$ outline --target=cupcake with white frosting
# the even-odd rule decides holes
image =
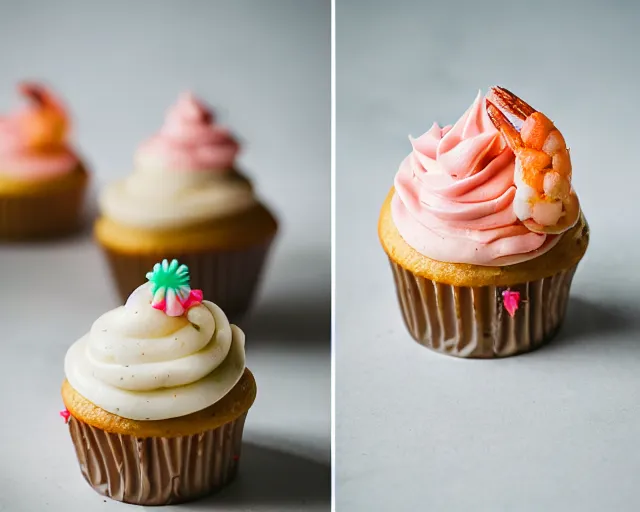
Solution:
[[[191,93],[184,93],[168,112],[164,124],[158,133],[141,144],[134,157],[134,172],[124,179],[109,185],[100,197],[101,216],[96,223],[96,237],[106,252],[123,301],[141,283],[142,269],[147,268],[160,258],[177,258],[189,266],[194,284],[203,290],[207,296],[222,307],[232,319],[240,317],[249,306],[259,280],[269,248],[277,230],[277,221],[256,196],[251,182],[237,170],[235,161],[240,148],[239,143],[227,129],[217,124],[211,111]]]
[[[166,259],[146,275],[149,281],[135,290],[124,305],[106,313],[96,320],[88,333],[70,347],[65,358],[65,380],[62,387],[62,396],[66,409],[62,415],[67,419],[83,476],[97,492],[119,501],[147,505],[161,505],[187,501],[215,491],[234,479],[238,466],[244,421],[256,395],[256,385],[251,373],[245,366],[244,334],[237,326],[231,325],[223,311],[213,303],[203,299],[202,291],[190,289],[188,268],[175,260],[170,263]]]

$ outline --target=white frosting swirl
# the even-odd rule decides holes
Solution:
[[[152,294],[146,283],[133,293],[126,305],[107,312],[95,321],[89,333],[72,345],[65,358],[65,371],[67,379],[73,388],[94,404],[111,413],[134,420],[159,420],[187,415],[210,406],[226,395],[241,378],[245,367],[244,334],[238,327],[229,324],[227,317],[219,307],[208,301],[192,307],[183,316],[171,317],[151,306]]]
[[[103,214],[116,221],[129,226],[150,229],[168,229],[186,226],[238,213],[248,209],[257,203],[250,183],[231,174],[212,171],[185,172],[168,170],[140,158],[133,174],[123,180],[110,184],[104,191],[100,198],[100,206]]]
[[[108,187],[100,199],[101,210],[107,217],[129,226],[150,229],[166,229],[177,228],[235,214],[253,206],[256,202],[250,183],[233,172],[235,158],[239,150],[239,144],[227,129],[216,123],[213,113],[191,93],[184,93],[167,113],[164,124],[158,133],[140,145],[136,152],[133,175]]]

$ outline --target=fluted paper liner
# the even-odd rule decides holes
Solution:
[[[123,304],[135,289],[146,282],[145,274],[153,268],[154,264],[163,259],[175,259],[189,267],[192,288],[201,289],[205,298],[219,306],[232,322],[236,322],[249,309],[261,278],[263,269],[271,244],[271,240],[265,244],[257,245],[246,249],[182,254],[177,253],[146,255],[124,254],[105,247],[104,249]]]
[[[130,435],[113,434],[92,426],[72,416],[69,421],[70,433],[84,478],[98,493],[118,501],[141,505],[167,505],[193,500],[216,491],[233,480],[237,472],[240,456],[242,435],[247,412],[240,417],[217,428],[194,435],[175,437],[157,437],[141,438]]]
[[[487,286],[473,287],[463,287],[447,285],[417,276],[390,260],[398,297],[404,320],[413,338],[419,343],[438,352],[454,356],[470,358],[494,358],[510,356],[534,350],[550,340],[558,331],[564,319],[568,302],[569,290],[577,265],[546,278],[508,287]],[[520,293],[520,304],[513,318],[509,315],[502,301],[502,292],[508,289]]]
[[[5,195],[0,195],[0,239],[12,239],[17,240],[24,239],[47,238],[70,234],[80,229],[81,225],[81,216],[84,203],[84,197],[88,179],[86,175],[73,185],[60,189],[47,191],[41,194]]]

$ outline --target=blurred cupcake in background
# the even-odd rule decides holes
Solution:
[[[75,231],[80,227],[81,214],[89,176],[78,156],[70,146],[68,140],[70,126],[69,117],[60,99],[44,86],[36,83],[24,83],[19,86],[20,93],[30,101],[24,109],[0,118],[0,238],[20,240],[61,236]]]
[[[268,209],[257,200],[251,182],[239,172],[234,164],[240,145],[227,129],[216,124],[212,112],[192,94],[188,92],[181,95],[176,104],[169,109],[164,124],[158,133],[140,145],[134,157],[134,172],[129,176],[108,186],[100,197],[101,215],[95,225],[96,238],[105,252],[123,302],[141,283],[144,271],[161,258],[177,259],[189,266],[193,285],[203,290],[204,294],[226,311],[231,320],[236,320],[248,309],[261,275],[266,257],[277,230],[277,222]]]

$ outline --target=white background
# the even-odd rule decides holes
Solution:
[[[638,312],[640,247],[637,220],[640,215],[638,157],[640,10],[637,3],[620,1],[423,1],[337,0],[337,86],[336,407],[337,509],[353,512],[556,511],[634,511],[640,509],[637,478],[640,471],[640,455],[636,448],[640,422],[640,321]],[[564,331],[552,344],[530,355],[495,361],[460,360],[433,353],[412,341],[401,319],[388,262],[378,242],[376,228],[379,209],[391,185],[399,164],[410,150],[407,135],[422,135],[435,120],[442,124],[454,123],[473,101],[479,88],[484,92],[495,83],[507,87],[553,118],[572,149],[574,182],[592,231],[591,245],[577,273]]]
[[[45,80],[65,98],[74,118],[74,139],[94,173],[94,191],[107,181],[131,173],[134,147],[160,127],[165,110],[183,89],[190,88],[215,107],[220,121],[230,126],[244,143],[240,165],[254,181],[258,192],[281,219],[281,229],[254,314],[240,326],[247,332],[247,361],[258,382],[258,398],[247,419],[244,450],[238,481],[220,494],[178,510],[328,510],[330,486],[330,2],[321,0],[121,1],[40,1],[0,2],[0,112],[18,105],[14,84],[25,77]],[[0,407],[0,509],[12,512],[124,510],[132,507],[107,500],[92,491],[80,474],[67,430],[58,413],[62,407],[59,390],[63,377],[63,358],[67,347],[88,330],[97,317],[118,304],[105,264],[88,231],[81,237],[49,244],[4,245],[0,247],[1,308],[0,313]]]

